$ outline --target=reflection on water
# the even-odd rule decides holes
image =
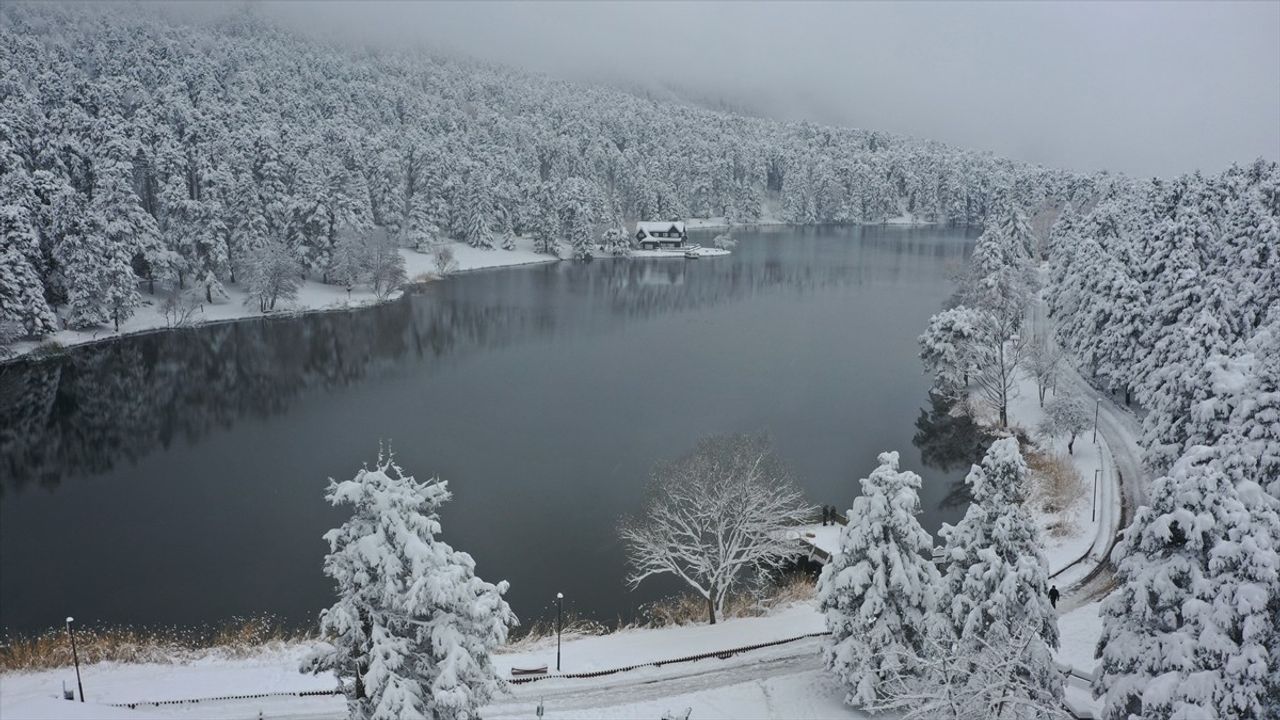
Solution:
[[[320,500],[327,476],[349,476],[388,437],[409,471],[449,478],[457,499],[445,510],[446,538],[475,555],[484,576],[512,580],[511,602],[523,615],[537,614],[558,587],[583,611],[607,619],[627,615],[646,597],[621,588],[622,558],[613,533],[618,515],[635,508],[646,471],[655,461],[681,453],[702,433],[769,430],[815,502],[847,505],[880,449],[899,449],[925,478],[926,525],[952,518],[964,502],[952,493],[973,437],[934,403],[916,422],[920,458],[911,458],[912,420],[928,389],[915,358],[914,337],[948,292],[947,269],[962,263],[969,244],[959,231],[935,229],[786,229],[745,232],[733,257],[692,261],[595,261],[476,273],[425,286],[398,302],[367,310],[225,324],[77,348],[56,359],[0,366],[0,624],[13,630],[47,626],[69,613],[110,622],[198,623],[261,610],[303,620],[328,600],[328,585],[320,574],[321,532],[340,518]]]

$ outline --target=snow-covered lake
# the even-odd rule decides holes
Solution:
[[[447,477],[456,496],[443,515],[446,539],[475,556],[482,577],[512,581],[508,599],[525,622],[544,614],[557,590],[566,595],[566,607],[610,622],[674,586],[655,585],[634,593],[623,587],[624,558],[614,532],[620,515],[637,510],[649,467],[688,450],[702,433],[769,431],[812,502],[847,506],[881,450],[901,450],[904,467],[922,473],[926,528],[959,518],[963,500],[953,492],[964,463],[946,464],[952,429],[943,427],[917,441],[933,464],[925,465],[913,436],[928,399],[914,340],[951,290],[948,274],[962,266],[971,243],[962,230],[918,227],[741,230],[732,256],[692,261],[602,260],[485,271],[433,283],[392,304],[359,311],[232,323],[78,348],[61,358],[0,367],[0,626],[12,630],[45,629],[71,614],[85,624],[196,624],[267,611],[303,623],[330,600],[330,585],[321,573],[322,533],[341,520],[321,499],[328,477],[349,478],[388,439],[408,472]]]

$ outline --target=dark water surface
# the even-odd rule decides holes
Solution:
[[[401,301],[369,310],[243,322],[132,338],[71,351],[64,358],[0,367],[0,627],[19,632],[54,626],[68,613],[87,623],[195,625],[264,611],[304,623],[331,600],[331,584],[322,574],[323,532],[343,519],[321,499],[328,477],[350,478],[387,438],[408,473],[447,478],[456,498],[443,510],[444,538],[475,557],[482,577],[512,582],[508,600],[525,621],[542,616],[555,592],[565,592],[567,606],[609,622],[676,586],[661,583],[634,593],[623,587],[624,559],[615,531],[619,515],[637,510],[649,467],[687,451],[701,434],[768,430],[811,501],[847,507],[880,450],[901,450],[904,466],[923,475],[924,525],[932,531],[963,512],[954,490],[964,463],[948,463],[946,430],[912,441],[929,401],[914,339],[951,290],[947,273],[962,264],[971,245],[963,230],[874,227],[744,230],[733,256],[715,259],[568,263],[472,273],[429,285]]]

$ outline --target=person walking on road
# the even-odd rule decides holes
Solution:
[[[1060,593],[1056,585],[1052,585],[1048,593],[1048,597],[1050,600],[1052,607],[1056,609],[1056,605],[1058,600],[1060,596]]]

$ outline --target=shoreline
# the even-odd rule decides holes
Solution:
[[[0,368],[8,365],[54,357],[69,349],[161,332],[185,330],[251,320],[289,319],[317,313],[367,309],[399,300],[412,288],[440,280],[448,276],[558,262],[562,258],[534,253],[531,240],[520,238],[514,250],[472,248],[463,243],[453,243],[454,256],[459,268],[443,276],[434,273],[432,256],[405,248],[400,249],[408,279],[402,287],[382,298],[367,289],[349,292],[343,287],[306,279],[300,286],[297,297],[287,306],[265,313],[257,311],[251,303],[244,303],[247,295],[240,285],[227,287],[230,299],[217,303],[201,303],[199,315],[184,324],[170,325],[159,308],[162,296],[143,294],[143,304],[118,332],[109,328],[78,330],[64,329],[38,340],[24,340],[13,344],[11,357],[0,358]]]
[[[434,272],[432,256],[407,248],[398,250],[405,260],[407,283],[383,299],[366,289],[347,293],[345,288],[312,280],[303,281],[292,304],[266,313],[255,311],[241,285],[228,286],[230,298],[223,302],[201,303],[199,318],[175,325],[169,323],[160,311],[161,296],[143,293],[143,300],[137,312],[123,323],[120,332],[104,327],[81,330],[63,329],[37,340],[23,340],[13,343],[9,357],[0,357],[0,368],[26,361],[36,362],[59,355],[69,349],[159,332],[183,330],[255,319],[293,318],[316,313],[366,309],[399,300],[409,288],[456,275],[558,262],[565,258],[533,252],[533,240],[521,236],[512,250],[474,248],[460,242],[451,243],[459,268],[441,277]],[[774,217],[765,217],[753,222],[728,224],[723,217],[686,219],[688,230],[706,232],[744,228],[784,227],[793,224]],[[939,225],[902,216],[879,223],[850,223],[855,226],[878,225],[897,227],[919,227]]]

